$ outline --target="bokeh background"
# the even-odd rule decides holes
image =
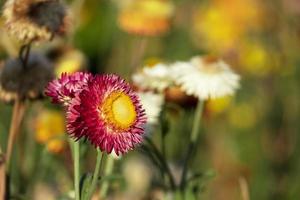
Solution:
[[[241,77],[241,86],[235,97],[228,97],[211,101],[206,104],[197,155],[193,163],[194,170],[215,175],[203,180],[202,199],[223,200],[245,199],[242,194],[249,192],[250,199],[291,200],[300,199],[300,149],[299,145],[300,95],[300,0],[173,0],[174,8],[169,30],[162,35],[148,37],[131,34],[123,30],[118,24],[118,17],[123,5],[129,0],[85,0],[80,8],[80,0],[73,19],[73,30],[67,38],[56,40],[48,44],[35,47],[35,51],[44,51],[53,62],[57,73],[82,69],[97,73],[110,72],[117,73],[130,80],[128,70],[132,58],[139,55],[142,40],[143,55],[138,65],[161,61],[171,62],[190,59],[192,56],[205,54],[217,56],[224,59]],[[29,104],[22,130],[14,157],[14,165],[21,167],[22,171],[13,173],[13,177],[16,184],[16,190],[31,192],[38,199],[67,199],[62,195],[72,189],[72,161],[64,127],[64,116],[59,107],[54,106],[47,100]],[[116,161],[114,170],[116,177],[112,182],[111,190],[121,196],[115,199],[122,199],[122,194],[132,190],[139,191],[145,188],[134,188],[145,184],[147,189],[152,187],[155,177],[155,172],[149,163],[137,150]],[[167,154],[175,173],[179,173],[192,120],[192,113],[190,109],[180,108],[170,114],[171,131],[167,136]],[[0,102],[0,145],[4,148],[9,127],[12,105]],[[0,61],[15,53],[15,42],[7,36],[1,25],[0,30]],[[93,169],[94,155],[89,148],[82,153],[88,156],[84,166],[88,169]],[[137,182],[127,183],[135,178]],[[159,140],[154,131],[154,139]],[[1,0],[0,7],[5,2]],[[75,3],[70,0],[67,4]]]

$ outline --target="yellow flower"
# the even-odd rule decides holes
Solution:
[[[226,12],[215,7],[210,7],[206,9],[201,11],[195,16],[195,29],[196,37],[200,36],[201,42],[205,42],[205,46],[212,48],[229,48],[235,42],[235,38],[239,38],[241,33],[241,27],[234,26],[234,22],[230,20]]]
[[[129,33],[140,35],[153,36],[162,34],[168,31],[170,24],[170,19],[173,13],[174,8],[172,3],[168,1],[156,0],[135,0],[122,8],[119,14],[118,20],[120,28]]]
[[[234,47],[235,45],[239,43],[239,39],[246,34],[249,29],[253,29],[257,27],[260,22],[259,20],[260,12],[259,6],[254,2],[250,0],[230,0],[230,2],[226,1],[219,0],[212,3],[204,7],[200,7],[199,11],[195,13],[193,22],[194,30],[194,35],[195,39],[200,45],[215,51],[220,51]]]
[[[83,54],[83,53],[78,50],[74,49],[72,49],[66,51],[61,58],[59,58],[56,64],[55,73],[58,78],[63,72],[72,73],[79,71],[83,69],[85,65],[85,58]]]
[[[273,49],[268,48],[262,44],[254,41],[244,41],[239,51],[239,61],[242,68],[248,73],[259,76],[264,76],[275,70],[279,68],[281,62],[280,59],[281,59],[279,54]]]
[[[211,99],[207,102],[206,106],[209,111],[213,114],[218,114],[223,112],[227,109],[228,109],[231,104],[232,100],[232,96],[226,96],[224,97],[223,97],[215,99]]]
[[[35,137],[37,141],[38,142],[45,145],[50,152],[55,153],[59,152],[63,149],[64,145],[64,141],[62,137],[64,136],[65,130],[65,123],[63,114],[61,112],[52,110],[43,110],[43,111],[39,113],[36,119],[35,124]]]
[[[151,17],[161,17],[163,18],[172,16],[173,11],[173,7],[171,3],[167,1],[159,0],[138,0],[134,6],[135,8],[140,10],[143,14],[148,16]]]

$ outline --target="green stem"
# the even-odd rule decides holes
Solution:
[[[203,109],[204,105],[204,101],[200,101],[199,99],[195,113],[193,124],[193,127],[190,140],[191,142],[195,142],[197,141],[199,132],[200,124],[202,116]]]
[[[105,168],[104,173],[106,177],[110,175],[112,173],[114,165],[115,159],[114,157],[110,155],[107,160]],[[108,181],[105,181],[102,186],[101,188],[100,195],[101,199],[105,199],[107,192],[109,188],[109,184]]]
[[[163,159],[166,160],[166,152],[165,143],[165,139],[166,135],[163,133],[161,135],[161,150]],[[167,179],[167,177],[165,173],[162,174],[163,179],[164,183]]]
[[[80,177],[80,146],[79,141],[74,141],[74,149],[73,147],[74,155],[74,180],[75,194],[75,198],[76,200],[80,200],[80,187],[79,189]]]
[[[163,158],[166,159],[166,152],[165,143],[165,139],[166,135],[165,134],[161,134],[161,149]]]
[[[174,193],[174,200],[183,200],[182,194],[183,195],[180,190],[176,190]]]
[[[141,147],[142,152],[141,150],[141,152],[145,154],[145,155],[149,157],[149,158],[153,163],[154,165],[158,167],[162,176],[164,176],[165,172],[164,166],[162,164],[160,160],[154,152],[148,145],[142,144]]]
[[[171,188],[172,191],[173,189],[173,192],[176,188],[176,186],[174,178],[168,165],[166,161],[159,150],[158,150],[156,146],[152,141],[150,138],[145,137],[145,141],[148,143],[151,148],[153,152],[157,157],[158,159],[168,176]]]
[[[194,117],[192,130],[190,138],[190,144],[189,144],[187,153],[185,159],[182,173],[180,185],[180,189],[183,190],[184,190],[186,183],[187,174],[188,170],[188,166],[192,156],[193,156],[194,150],[195,152],[196,145],[198,138],[200,126],[202,115],[204,105],[204,101],[200,101],[199,99],[197,106]]]
[[[86,200],[90,200],[93,194],[96,187],[99,176],[100,171],[102,167],[103,163],[104,154],[98,149],[97,150],[97,157],[95,169],[93,175],[92,182],[89,190],[88,191],[86,198]]]

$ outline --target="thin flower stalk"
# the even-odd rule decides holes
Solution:
[[[199,100],[197,106],[194,117],[192,130],[190,138],[190,142],[184,163],[184,165],[182,173],[180,185],[180,189],[182,190],[185,188],[186,184],[187,175],[189,163],[193,154],[195,150],[197,141],[198,139],[200,126],[203,110],[204,105],[204,101]]]
[[[5,199],[6,178],[5,169],[5,157],[2,151],[1,146],[0,148],[0,199]]]
[[[80,180],[80,146],[79,141],[74,141],[74,145],[73,149],[74,153],[73,155],[74,159],[74,179],[75,195],[75,200],[80,200],[80,185],[79,187]]]
[[[195,115],[193,123],[192,131],[190,141],[194,143],[197,142],[198,137],[199,133],[199,131],[202,115],[204,105],[204,101],[198,101],[197,108],[196,107]]]
[[[160,163],[167,175],[168,176],[171,189],[172,190],[174,191],[176,189],[176,185],[174,179],[174,178],[169,167],[161,153],[157,148],[153,142],[149,138],[145,138],[145,140],[149,145],[151,148],[151,149],[158,159]]]
[[[98,148],[97,151],[97,157],[95,169],[94,171],[92,180],[91,185],[88,192],[86,197],[85,200],[89,200],[91,199],[94,192],[96,188],[99,177],[100,172],[102,168],[102,166],[104,162],[104,153],[102,153]]]
[[[27,66],[27,63],[28,61],[31,48],[31,42],[26,45],[23,45],[20,50],[19,55],[19,57],[22,62],[24,68],[28,67]]]
[[[14,141],[18,134],[21,123],[24,115],[25,109],[25,103],[21,99],[17,97],[14,103],[14,104],[11,123],[9,132],[9,136],[8,141],[6,153],[6,163],[7,169],[9,168],[10,160],[13,148]],[[22,46],[19,52],[19,58],[22,62],[23,67],[26,68],[31,48],[31,43],[27,43],[29,44]]]
[[[114,166],[115,160],[115,158],[113,156],[109,155],[107,159],[104,171],[104,176],[106,176],[106,177],[112,174]],[[109,185],[108,181],[105,181],[102,186],[100,192],[100,196],[102,199],[106,199],[105,198],[107,194],[108,188],[109,190]]]
[[[21,123],[25,112],[25,107],[26,109],[25,103],[19,99],[16,99],[15,103],[14,104],[13,110],[11,123],[9,132],[9,136],[8,141],[6,153],[6,168],[8,172],[9,166],[14,144],[16,138],[19,133]]]

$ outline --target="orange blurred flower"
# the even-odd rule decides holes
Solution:
[[[118,20],[120,28],[125,31],[132,34],[142,35],[149,36],[153,36],[160,35],[168,31],[170,26],[170,19],[173,13],[174,8],[172,3],[168,1],[160,0],[136,0],[121,8],[119,15]]]

